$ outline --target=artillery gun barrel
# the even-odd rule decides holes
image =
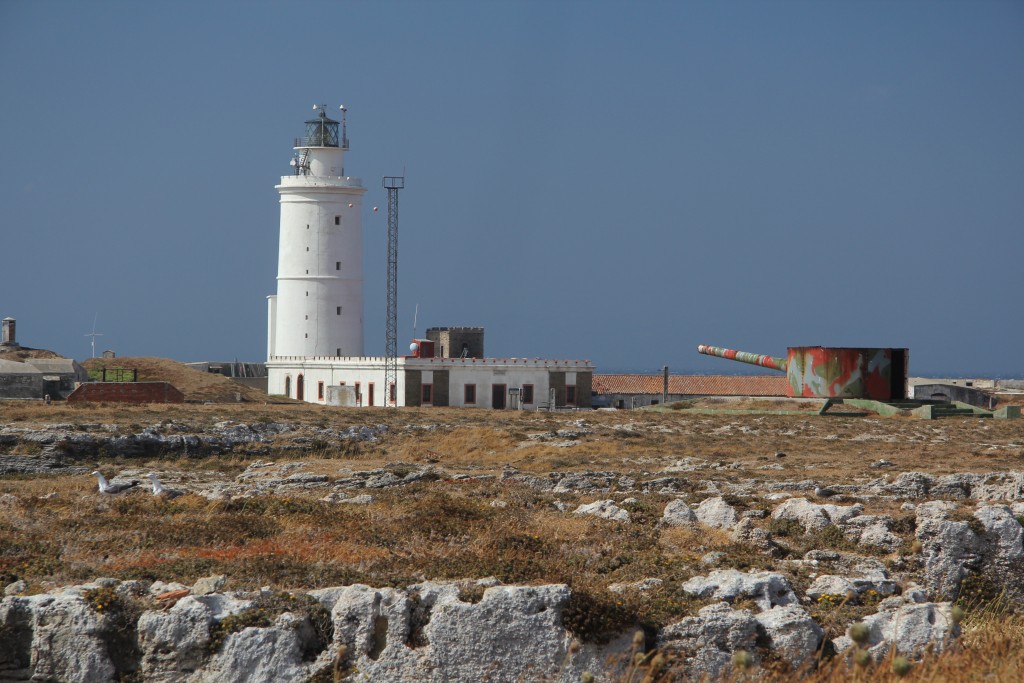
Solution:
[[[699,345],[697,349],[699,353],[707,355],[716,356],[745,363],[756,365],[784,372],[786,372],[788,367],[788,359],[746,352],[706,345]]]

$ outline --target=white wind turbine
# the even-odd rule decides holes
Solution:
[[[103,336],[103,334],[95,332],[98,313],[94,314],[94,323],[92,328],[92,332],[84,335],[84,336],[91,337],[92,358],[96,358],[95,339],[98,336]]]

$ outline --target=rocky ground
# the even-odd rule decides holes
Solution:
[[[931,422],[904,419],[673,412],[499,413],[480,411],[329,411],[305,406],[135,408],[118,412],[18,407],[0,414],[0,579],[7,586],[0,616],[0,680],[326,680],[567,680],[694,679],[757,671],[783,677],[796,670],[855,671],[854,659],[880,670],[902,656],[924,673],[928,656],[975,647],[979,616],[1000,609],[1007,631],[1020,628],[1012,608],[1021,603],[1024,565],[1024,424],[980,419]],[[101,495],[90,473],[96,468],[115,482],[140,482],[124,494]],[[151,471],[181,496],[169,500],[143,490]]]

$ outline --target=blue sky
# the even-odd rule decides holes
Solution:
[[[266,296],[276,290],[279,182],[314,101],[349,107],[349,171],[367,184],[365,231],[366,349],[383,352],[386,224],[381,175],[408,174],[401,202],[399,324],[402,338],[412,335],[413,307],[419,303],[419,329],[434,325],[485,325],[488,356],[590,358],[602,370],[744,371],[745,366],[695,354],[699,342],[782,356],[789,345],[909,346],[912,373],[1024,374],[1024,87],[1024,3],[1018,2],[145,2],[0,0],[0,263],[0,315],[17,317],[20,342],[82,359],[90,355],[88,334],[97,315],[100,346],[125,355],[155,355],[185,360],[266,358]]]

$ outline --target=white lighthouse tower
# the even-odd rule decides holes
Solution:
[[[277,295],[268,297],[268,357],[316,357],[361,356],[363,352],[363,288],[361,211],[364,189],[360,178],[345,175],[344,154],[349,147],[346,130],[346,108],[341,106],[341,122],[328,118],[324,105],[314,105],[317,116],[307,121],[305,138],[295,141],[292,175],[282,177],[276,188],[280,194],[280,234]]]

